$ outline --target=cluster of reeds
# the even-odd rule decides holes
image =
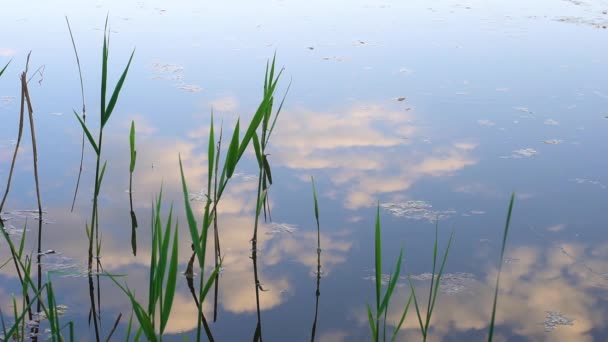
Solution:
[[[390,274],[386,292],[382,295],[383,286],[382,281],[382,252],[380,213],[378,205],[376,214],[375,235],[375,277],[376,299],[376,309],[374,314],[369,305],[367,306],[368,318],[373,341],[380,341],[380,320],[383,315],[383,333],[382,340],[386,340],[386,317],[391,298],[400,275],[403,252],[403,248],[401,249],[394,273]],[[422,339],[426,341],[429,334],[432,315],[440,288],[441,280],[453,239],[455,233],[451,234],[437,273],[438,243],[438,222],[436,222],[435,231],[435,240],[433,250],[433,262],[428,300],[425,315],[421,310],[416,294],[416,290],[409,276],[410,294],[400,319],[395,325],[391,338],[394,341],[407,315],[412,299],[413,299]],[[503,236],[493,303],[488,335],[488,342],[493,341],[499,286],[504,254],[511,218],[515,195],[511,194]]]
[[[203,311],[203,302],[215,283],[214,322],[217,317],[217,301],[222,258],[218,219],[218,206],[246,150],[252,145],[258,165],[258,183],[251,245],[256,303],[257,323],[253,335],[254,342],[263,340],[260,304],[260,291],[264,291],[258,277],[258,233],[262,212],[265,219],[271,219],[269,189],[273,181],[267,150],[268,145],[285,100],[284,95],[276,111],[273,110],[276,88],[283,69],[275,74],[275,57],[266,66],[262,100],[242,136],[240,118],[236,123],[222,159],[223,124],[216,140],[214,119],[212,112],[207,151],[208,158],[207,191],[200,224],[190,203],[188,187],[180,155],[178,158],[185,211],[192,245],[192,254],[186,267],[185,278],[198,311],[196,338],[199,342],[204,335],[210,341],[215,340]],[[163,204],[162,188],[153,205],[151,223],[151,256],[150,260],[147,304],[142,304],[128,286],[118,281],[118,276],[103,271],[100,260],[101,242],[100,237],[98,200],[107,163],[102,161],[103,131],[115,108],[134,55],[133,51],[108,101],[107,96],[109,45],[108,22],[106,17],[102,55],[100,124],[96,140],[87,125],[82,72],[73,34],[67,22],[77,62],[82,96],[82,110],[80,114],[73,111],[83,131],[79,174],[74,195],[75,203],[83,167],[84,141],[88,141],[96,156],[93,199],[90,222],[85,224],[88,241],[88,275],[91,306],[90,315],[94,324],[96,341],[101,341],[100,316],[100,300],[99,275],[107,276],[124,292],[132,306],[132,314],[128,323],[126,340],[139,340],[142,336],[151,341],[162,341],[170,318],[178,280],[178,233],[179,229],[172,205],[165,221],[161,216]],[[42,214],[37,167],[37,156],[32,107],[27,86],[29,55],[25,70],[21,75],[22,96],[18,137],[4,196],[0,205],[0,215],[9,191],[16,158],[22,134],[26,106],[29,114],[32,142],[39,217],[37,255],[38,275],[35,283],[31,275],[33,255],[24,253],[26,234],[25,227],[17,249],[13,243],[0,216],[0,230],[10,249],[11,257],[0,268],[13,261],[22,288],[21,311],[18,310],[17,299],[13,298],[14,311],[12,325],[7,325],[1,310],[0,315],[3,336],[0,340],[11,338],[22,341],[26,339],[26,332],[36,339],[40,330],[41,316],[47,320],[52,341],[65,341],[64,333],[67,329],[70,342],[75,339],[73,321],[62,326],[50,273],[43,285],[41,266]],[[375,232],[375,308],[366,305],[372,341],[387,340],[387,316],[390,304],[402,271],[403,247],[385,289],[383,285],[383,257],[379,205],[376,209]],[[423,342],[427,339],[443,273],[453,238],[453,232],[438,265],[438,225],[436,225],[431,282],[426,309],[424,314],[417,298],[415,288],[410,279],[410,295],[400,317],[388,338],[395,340],[406,318],[413,300]],[[319,208],[314,179],[311,178],[317,234],[317,255],[315,312],[311,332],[311,341],[315,340],[319,310],[321,270],[321,244]],[[133,206],[133,177],[137,156],[135,145],[135,122],[131,122],[129,138],[130,161],[129,168],[129,196],[132,232],[131,239],[133,256],[137,253],[137,221]],[[493,339],[500,276],[514,199],[512,194],[505,226],[488,337],[488,342]],[[212,271],[206,276],[206,256],[208,235],[213,226],[214,260]],[[112,337],[123,316],[120,312],[107,336],[106,341]],[[199,278],[198,286],[194,285],[195,261],[197,266]],[[10,60],[0,71],[1,77],[9,65]],[[36,325],[26,325],[26,317]],[[94,276],[98,282],[95,294]],[[93,259],[98,267],[93,272]],[[137,327],[133,323],[133,316],[137,321]],[[34,302],[37,309],[33,311]]]

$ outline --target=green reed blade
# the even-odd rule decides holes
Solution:
[[[102,167],[97,185],[96,194],[97,195],[98,195],[101,187],[102,182],[104,177],[107,164],[107,161],[105,161]]]
[[[133,58],[135,50],[133,50],[128,62],[128,63],[119,80],[115,87],[115,88],[105,111],[104,111],[101,124],[103,128],[111,115],[118,99],[119,94],[121,90],[125,80]],[[107,55],[106,57],[106,64],[107,62]]]
[[[208,152],[208,185],[207,194],[209,195],[211,192],[211,186],[214,172],[215,152],[215,145],[214,126],[213,111],[211,114],[210,133],[209,132]]]
[[[452,232],[449,239],[448,244],[444,253],[443,259],[436,279],[434,288],[435,288],[433,295],[432,293],[433,298],[428,312],[426,324],[425,329],[428,332],[429,327],[431,318],[435,305],[438,293],[439,293],[440,281],[443,274],[452,242],[453,242],[454,232]]]
[[[404,310],[399,322],[398,323],[395,327],[391,340],[391,342],[394,342],[407,315],[413,296],[413,292],[411,292]]]
[[[262,156],[259,139],[257,133],[254,132],[253,139],[252,139],[255,152],[256,156],[256,159],[258,163],[258,166],[261,170],[263,167]]]
[[[208,279],[205,284],[202,292],[199,299],[201,303],[205,300],[204,299],[209,291],[215,280],[218,275],[220,269],[221,269],[223,261],[223,257],[218,264],[218,266],[214,268]]]
[[[133,308],[132,310],[127,327],[125,342],[129,342],[131,335],[132,328],[133,316]]]
[[[267,157],[265,154],[263,157],[263,165],[265,173],[267,177],[269,183],[272,184],[272,180],[271,169],[267,159]]]
[[[5,71],[9,65],[11,63],[12,59],[0,70],[0,76],[2,76],[2,75]]]
[[[266,139],[265,145],[267,145],[270,137],[273,131],[280,113],[281,113],[286,97],[290,89],[292,83],[291,79],[285,92],[275,115],[271,126],[268,132]]]
[[[425,324],[425,331],[427,331],[431,313],[431,303],[433,296],[433,292],[435,280],[436,265],[437,261],[438,239],[438,231],[439,217],[437,217],[435,227],[435,238],[433,250],[433,261],[432,276],[430,284],[429,294],[428,298],[427,309]]]
[[[106,100],[107,78],[107,72],[108,50],[107,28],[108,22],[108,16],[107,14],[104,29],[104,39],[102,53],[102,63],[101,86],[101,93],[100,97],[101,99],[100,106],[101,104],[100,118],[100,122],[104,123],[103,122],[106,111]],[[103,129],[103,123],[102,126]]]
[[[401,268],[402,259],[403,255],[403,247],[401,249],[397,264],[395,268],[394,275],[390,281],[388,287],[381,304],[379,308],[378,315],[384,312],[385,309],[387,309],[392,295],[398,280]]]
[[[130,173],[133,173],[135,168],[136,162],[135,138],[135,125],[134,121],[131,122],[130,135],[130,140],[129,138],[130,144],[130,157],[131,155],[130,162]]]
[[[28,313],[28,311],[31,307],[36,301],[32,300],[23,310],[23,312],[16,319],[12,327],[5,335],[6,336],[12,336],[16,333],[19,328],[19,326],[24,319],[26,314]],[[35,292],[33,298],[39,298],[40,294],[46,289],[47,285],[48,284],[44,284],[40,289],[41,290],[33,291]]]
[[[372,340],[375,342],[379,341],[378,340],[377,335],[377,329],[375,325],[375,320],[374,318],[370,307],[368,303],[367,306],[367,308],[368,318],[370,326],[370,329],[372,333]]]
[[[86,135],[89,142],[97,155],[99,156],[99,149],[94,139],[89,130],[84,122],[76,112],[74,110],[74,114],[80,123],[82,128]]]
[[[239,140],[240,120],[237,121],[233,134],[231,141],[229,145],[226,157],[226,167],[227,171],[226,175],[229,180],[235,171],[236,165],[238,161]]]
[[[379,315],[380,311],[379,309],[380,305],[381,290],[382,284],[382,249],[381,234],[380,213],[379,202],[377,206],[375,229],[375,264],[376,286],[376,315]]]
[[[191,235],[193,245],[199,262],[199,265],[202,269],[204,266],[204,256],[203,251],[199,243],[200,239],[198,232],[197,224],[190,204],[187,186],[183,171],[183,167],[181,159],[181,156],[179,156],[180,173],[181,177],[182,187],[184,197],[185,207],[189,230]]]
[[[20,244],[17,256],[18,259],[21,259],[23,252],[26,238],[27,226],[27,220],[26,220],[23,231],[20,241]]]
[[[491,342],[493,339],[497,302],[499,287],[501,271],[503,263],[504,253],[505,248],[509,229],[513,206],[515,197],[515,193],[512,193],[510,200],[505,227],[503,235],[499,264],[494,296],[492,312],[490,325],[489,329],[488,342]]]
[[[163,308],[163,312],[161,312],[161,327],[160,329],[161,335],[164,331],[167,323],[169,319],[170,314],[176,289],[177,278],[178,258],[178,226],[176,223],[174,233],[172,250],[171,257],[169,265],[169,271],[167,277],[165,297]]]
[[[419,323],[420,329],[423,336],[423,338],[426,334],[423,323],[420,311],[415,292],[415,287],[414,287],[410,277],[408,274],[408,281],[410,285],[411,291],[414,301],[417,316]]]

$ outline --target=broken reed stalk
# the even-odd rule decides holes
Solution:
[[[69,32],[77,64],[80,82],[81,95],[82,101],[82,114],[83,122],[86,123],[86,111],[84,89],[84,85],[80,61],[76,46],[75,41],[70,25],[69,21],[67,16],[65,17]],[[77,196],[82,173],[83,169],[84,149],[85,141],[85,132],[82,133],[81,152],[79,170],[72,203],[71,208],[71,212],[73,212]]]

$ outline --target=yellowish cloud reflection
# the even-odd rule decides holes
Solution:
[[[436,177],[450,175],[477,162],[471,155],[477,145],[464,141],[457,141],[445,146],[438,146],[428,151],[427,145],[421,151],[416,144],[427,132],[417,121],[412,111],[389,109],[379,105],[368,105],[360,104],[334,112],[318,112],[302,109],[283,113],[284,120],[278,122],[275,143],[271,147],[273,156],[279,163],[292,169],[307,170],[315,170],[326,169],[333,184],[344,191],[344,204],[346,208],[355,209],[372,205],[379,194],[394,193],[406,191],[416,182],[425,177]]]
[[[593,341],[592,329],[606,329],[607,310],[597,303],[598,298],[608,301],[608,280],[602,273],[608,270],[604,263],[608,255],[608,245],[591,246],[569,243],[557,243],[550,246],[525,245],[510,249],[502,272],[496,320],[496,326],[505,328],[514,336],[520,336],[537,341]],[[430,341],[438,341],[460,333],[466,335],[476,331],[485,337],[490,319],[497,269],[492,266],[484,278],[467,281],[465,287],[439,294],[431,323]],[[409,290],[404,279],[397,291],[388,318],[389,323],[398,321],[409,295]],[[413,304],[400,334],[401,340],[415,340],[420,338],[419,325]],[[429,282],[414,282],[419,303],[427,303]],[[365,308],[356,314],[362,326],[367,324]],[[497,336],[508,341],[508,336]],[[426,304],[421,313],[426,314]]]

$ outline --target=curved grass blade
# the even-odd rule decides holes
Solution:
[[[5,71],[9,65],[11,63],[12,59],[0,70],[0,76],[2,76],[2,75]]]
[[[382,314],[387,307],[397,282],[399,278],[401,267],[403,252],[403,248],[402,248],[399,256],[397,264],[395,268],[394,276],[391,279],[388,287],[383,299],[379,308],[378,315]]]
[[[491,342],[493,339],[493,335],[494,331],[497,302],[499,287],[501,271],[503,263],[504,252],[506,244],[510,223],[514,201],[515,193],[512,193],[510,200],[505,227],[504,231],[499,263],[498,272],[495,289],[493,304],[490,326],[489,329],[488,342]]]
[[[413,297],[413,292],[411,292],[404,310],[399,322],[395,327],[391,340],[391,342],[395,341],[397,336],[404,321],[409,310],[410,305]]]
[[[169,318],[172,306],[176,288],[177,277],[178,257],[178,226],[176,223],[173,241],[172,252],[167,278],[165,296],[165,300],[163,306],[163,312],[161,312],[161,335],[164,331]]]
[[[368,318],[372,335],[372,340],[375,342],[379,341],[378,340],[377,335],[377,329],[375,324],[375,320],[371,311],[369,304],[367,304],[367,308]]]
[[[198,233],[196,220],[193,213],[190,203],[189,199],[187,186],[183,171],[183,167],[181,159],[181,156],[179,156],[180,173],[181,177],[185,206],[188,225],[192,240],[192,243],[196,253],[199,263],[200,267],[204,267],[204,254],[201,247],[200,241],[200,237]]]
[[[135,50],[133,50],[127,65],[120,78],[114,90],[106,109],[102,114],[102,118],[101,123],[102,127],[104,127],[112,113],[118,99],[119,94],[123,85],[129,69],[134,55]],[[104,63],[107,64],[107,58],[107,54]],[[106,70],[107,66],[106,64]],[[106,52],[107,53],[107,49]],[[107,75],[106,76],[107,79]]]
[[[94,139],[83,120],[82,120],[78,114],[74,111],[74,114],[80,123],[84,131],[86,136],[97,155],[99,155],[99,149]]]
[[[240,120],[237,121],[230,144],[229,145],[226,158],[226,170],[227,168],[226,175],[229,180],[232,176],[236,167],[239,158],[238,154],[239,146],[239,138]]]

